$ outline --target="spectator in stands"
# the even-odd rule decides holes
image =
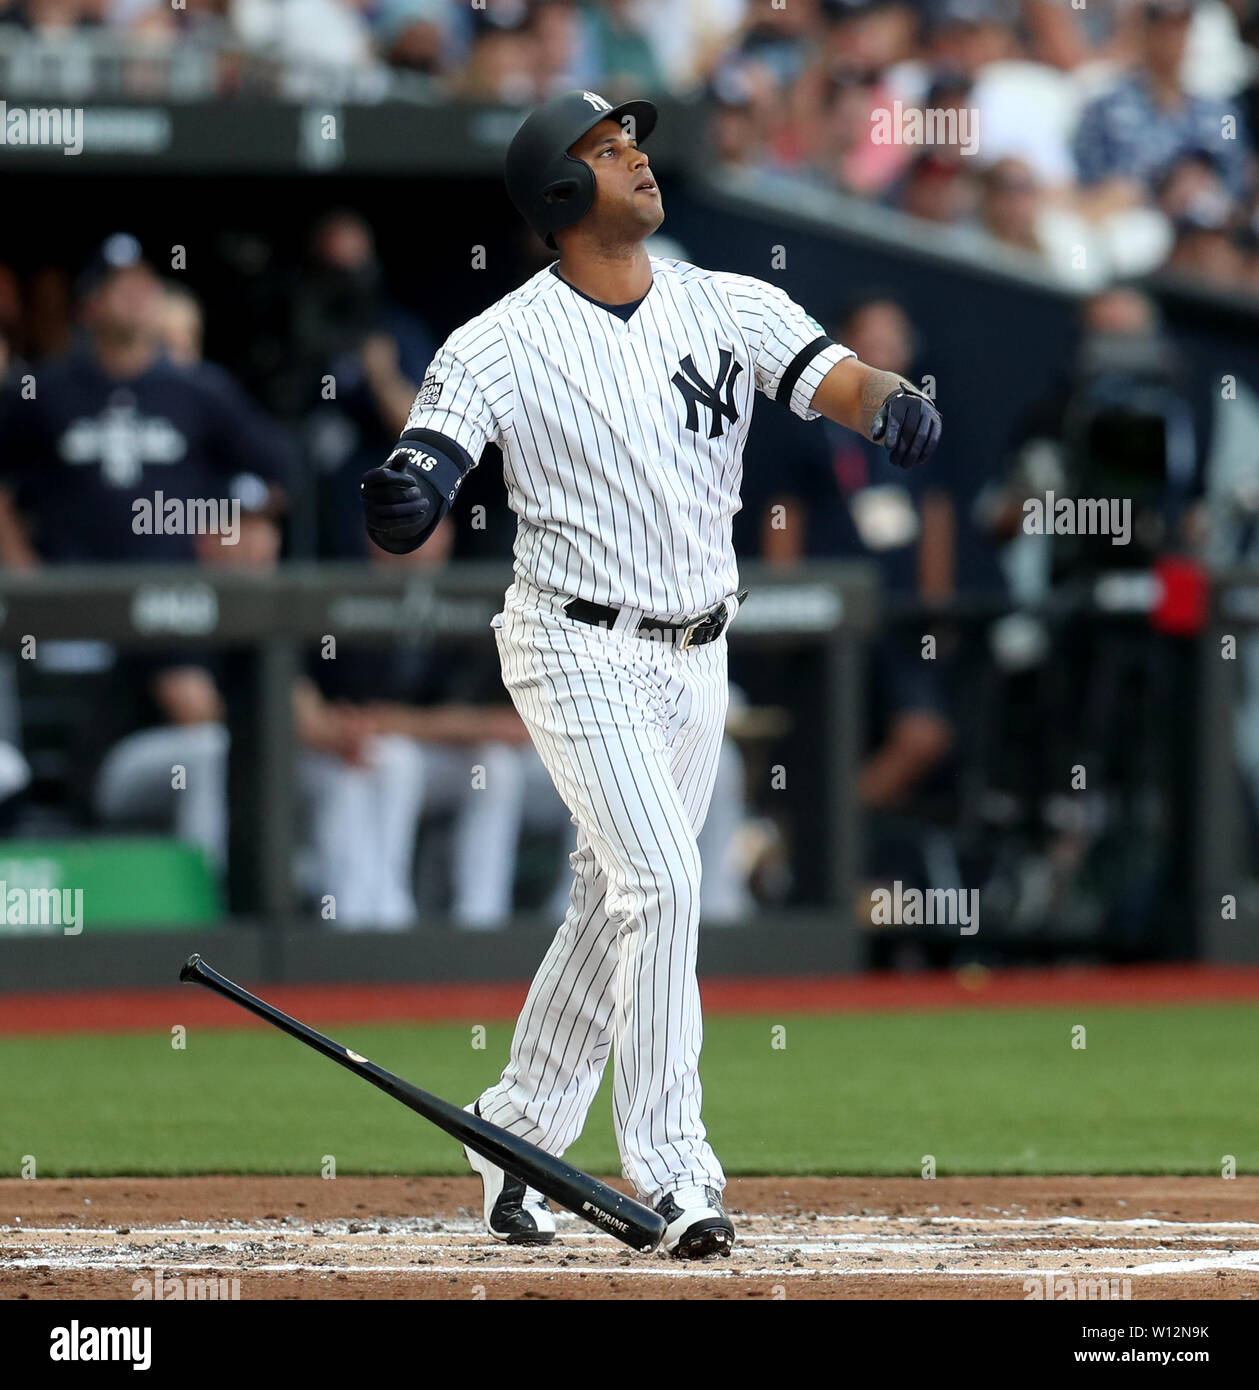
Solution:
[[[951,844],[932,829],[932,815],[949,816],[948,760],[955,738],[948,634],[942,632],[931,660],[923,646],[924,634],[937,635],[921,607],[951,597],[956,584],[956,520],[947,477],[934,466],[909,475],[888,465],[886,453],[842,431],[800,421],[781,410],[759,410],[752,420],[745,457],[744,522],[735,521],[742,553],[756,552],[770,565],[787,569],[807,560],[858,560],[875,567],[885,603],[893,612],[908,605],[913,620],[896,622],[886,616],[883,630],[871,645],[863,712],[866,737],[857,790],[867,814],[863,836],[864,872],[873,879],[884,874],[928,886],[958,886]],[[755,705],[784,706],[796,715],[770,756],[796,779],[792,801],[771,799],[767,810],[784,823],[781,837],[793,847],[795,890],[808,900],[828,891],[811,873],[811,860],[828,846],[815,811],[827,787],[816,757],[816,722],[827,717],[820,700],[810,706],[820,673],[803,653],[786,652],[773,666],[751,661],[736,673]],[[890,295],[876,290],[837,316],[832,333],[866,360],[914,379],[918,347],[905,309]]]
[[[306,404],[306,431],[318,476],[320,553],[344,558],[367,558],[370,546],[359,517],[359,478],[389,453],[400,432],[436,346],[425,324],[386,294],[371,227],[357,213],[338,209],[319,219],[312,235],[312,265],[295,294],[290,338],[298,349],[296,390]]]
[[[228,832],[227,760],[230,742],[221,690],[222,660],[214,649],[120,652],[112,663],[90,735],[83,740],[84,770],[96,772],[90,797],[98,820],[108,825],[173,826],[176,837],[201,848],[216,871],[226,869]],[[193,538],[194,559],[200,565],[263,572],[273,568],[279,551],[279,528],[270,514],[242,513],[234,539],[206,532]]]
[[[677,93],[689,93],[709,78],[724,57],[733,51],[746,8],[746,0],[691,0],[681,7],[673,0],[637,0],[635,7],[638,22],[653,49],[656,63],[668,88]]]
[[[780,87],[789,87],[811,61],[818,32],[818,19],[821,7],[819,0],[801,0],[797,3],[778,7],[761,5],[749,10],[743,33],[734,53],[741,58],[754,60],[771,72]]]
[[[437,813],[453,820],[450,862],[451,917],[462,930],[490,930],[503,927],[511,917],[518,845],[525,818],[528,764],[537,759],[524,727],[507,699],[492,651],[470,654],[441,647],[429,633],[415,633],[388,647],[340,642],[331,656],[322,647],[308,663],[308,688],[302,691],[301,727],[319,732],[327,720],[344,732],[347,747],[338,755],[329,749],[304,757],[304,781],[313,807],[314,867],[307,884],[322,896],[336,877],[337,927],[372,925],[403,927],[417,920],[409,870],[420,815]],[[373,565],[429,575],[446,563],[455,533],[449,519],[422,552],[397,557],[371,546]],[[389,825],[379,824],[387,806]]]
[[[1160,178],[1182,157],[1204,151],[1214,160],[1231,198],[1242,199],[1251,183],[1251,146],[1240,111],[1231,102],[1187,94],[1181,80],[1187,32],[1197,0],[1145,0],[1140,13],[1138,61],[1113,89],[1092,102],[1083,112],[1073,143],[1080,181],[1088,192],[1088,204],[1097,215],[1150,200]]]
[[[27,354],[32,362],[46,362],[61,357],[70,351],[72,339],[73,307],[69,276],[61,267],[41,267],[26,278],[25,344]]]
[[[345,929],[369,926],[396,930],[415,924],[415,909],[410,873],[420,790],[416,747],[408,740],[379,732],[361,710],[344,701],[325,698],[314,679],[300,681],[294,691],[294,718],[302,750],[300,777],[309,802],[312,848],[307,878],[326,920]],[[198,758],[185,790],[201,793],[175,800],[185,838],[210,840],[201,827],[213,827],[212,850],[220,861],[226,828],[226,760],[229,742],[220,699],[208,702],[196,732],[165,708],[166,719],[156,723],[154,711],[141,711],[147,725],[118,742],[104,761],[96,797],[103,819],[113,821],[155,816],[169,799],[169,769],[174,760]],[[199,300],[185,286],[166,286],[158,311],[159,332],[170,358],[186,365],[200,364],[204,322]],[[206,563],[265,571],[273,567],[278,553],[278,532],[268,518],[244,517],[238,544],[229,548],[202,537],[198,557]],[[361,681],[372,678],[376,648],[348,657]],[[405,416],[401,395],[391,405]],[[200,365],[202,373],[218,374],[217,367]],[[390,440],[397,432],[397,421],[389,427]],[[414,387],[405,385],[407,403]]]
[[[1134,50],[1138,7],[1131,4],[1065,5],[1052,0],[1024,0],[1022,16],[1030,58],[1068,72],[1086,63],[1126,63]]]
[[[1028,166],[1017,159],[1004,159],[990,166],[981,175],[980,219],[986,233],[999,243],[1039,255],[1043,254],[1040,227],[1040,191]]]
[[[299,778],[309,812],[309,853],[301,857],[299,879],[331,927],[342,930],[404,930],[417,922],[412,866],[422,796],[422,753],[412,738],[387,734],[361,705],[365,694],[378,699],[390,693],[391,666],[401,654],[381,647],[328,646],[326,642],[310,654],[306,674],[294,690],[294,713],[300,745]]]
[[[979,144],[977,140],[967,143],[967,126],[974,104],[975,83],[972,75],[962,68],[939,67],[934,72],[923,104],[937,122],[937,130],[943,132],[944,139],[930,142],[936,149],[948,149],[955,145],[966,149],[968,159],[979,156]]]
[[[193,536],[167,528],[144,535],[141,503],[160,491],[164,499],[186,502],[196,499],[235,500],[244,511],[275,511],[282,496],[287,457],[279,434],[224,372],[176,365],[167,357],[160,339],[162,284],[126,239],[112,239],[105,254],[123,259],[94,265],[81,307],[88,343],[64,362],[40,370],[34,399],[18,401],[8,410],[2,447],[4,474],[0,508],[21,515],[22,528],[6,528],[10,549],[4,563],[192,560]]]
[[[166,0],[103,0],[104,20],[112,27],[122,29],[151,41],[159,39],[191,38],[223,40],[228,36],[229,30],[226,14],[228,7],[226,0],[184,0],[177,6]],[[146,55],[142,48],[136,56],[142,60]],[[139,86],[133,82],[128,89],[136,92]]]
[[[726,63],[720,66],[714,74],[709,91],[710,118],[707,142],[715,160],[726,166],[733,165],[756,169],[769,166],[771,162],[770,137],[776,100],[773,83],[767,71],[753,64]]]
[[[814,453],[782,454],[777,467],[778,489],[763,513],[763,557],[775,565],[791,565],[806,557],[866,559],[876,564],[887,596],[932,602],[949,597],[953,591],[955,518],[949,497],[929,468],[909,475],[889,465],[886,452],[846,432],[828,428],[827,447]],[[937,662],[925,661],[918,646],[922,623],[908,640],[892,629],[875,647],[875,679],[883,695],[878,706],[882,737],[862,767],[859,786],[863,804],[872,809],[892,808],[905,801],[947,754],[953,734]],[[914,331],[902,306],[886,296],[860,300],[841,317],[835,335],[865,361],[913,379]]]
[[[1165,261],[1165,268],[1180,275],[1225,289],[1244,284],[1247,270],[1246,254],[1239,234],[1242,228],[1242,209],[1234,202],[1216,162],[1205,151],[1193,151],[1180,158],[1162,177],[1157,186],[1158,204],[1173,230],[1174,241]]]
[[[1062,200],[1054,198],[1042,184],[1031,166],[1019,158],[1008,157],[990,164],[979,176],[980,195],[978,225],[987,236],[1004,246],[1035,255],[1064,281],[1090,289],[1106,281],[1108,268],[1104,247],[1099,244],[1093,226]],[[1145,268],[1152,268],[1165,254],[1171,238],[1166,236],[1153,241],[1147,253]]]
[[[1175,228],[1175,241],[1163,268],[1203,286],[1226,291],[1244,285],[1246,276],[1247,258],[1241,242],[1227,225],[1199,219],[1196,215],[1183,219]]]
[[[503,27],[487,30],[476,39],[456,83],[457,94],[465,101],[494,102],[523,107],[535,101],[534,63],[535,37],[524,25],[520,24],[513,28]]]
[[[602,3],[586,6],[584,12],[585,24],[599,75],[599,89],[613,101],[656,93],[664,87],[664,79],[651,45],[642,27],[636,5],[630,0],[602,0]]]
[[[161,345],[162,287],[133,240],[119,236],[108,241],[85,278],[82,314],[88,341],[67,362],[38,371],[35,398],[10,397],[0,431],[4,474],[0,503],[0,557],[7,566],[29,568],[48,563],[198,561],[208,549],[241,557],[254,552],[251,516],[271,528],[270,516],[281,505],[286,468],[285,451],[275,431],[224,372],[171,362]],[[213,664],[199,653],[152,652],[107,658],[111,692],[85,742],[81,764],[94,767],[110,741],[119,740],[103,764],[96,795],[99,814],[111,821],[173,805],[177,830],[221,864],[227,843],[222,769],[226,746]],[[173,796],[172,766],[187,769],[187,787]]]
[[[325,89],[331,73],[370,69],[378,62],[368,23],[360,4],[328,0],[233,0],[231,8],[232,26],[249,48],[271,53],[295,68],[298,80],[291,94],[303,93],[312,96]],[[302,78],[300,70],[309,70],[313,75],[309,81]]]
[[[926,57],[933,72],[940,69],[962,73],[973,79],[987,65],[1012,56],[1018,50],[1015,35],[1020,0],[926,0],[924,7],[924,45]]]
[[[335,897],[337,928],[404,928],[418,920],[410,876],[416,829],[421,813],[444,812],[455,817],[451,917],[468,930],[501,927],[510,916],[517,847],[524,813],[525,755],[536,756],[493,668],[418,640],[394,649],[342,645],[332,661],[317,653],[298,695],[299,734],[309,750],[303,759],[303,782],[312,808],[313,865],[304,878],[315,895]],[[336,397],[320,402],[310,416],[310,434],[322,482],[321,555],[430,572],[444,562],[456,535],[453,521],[444,527],[439,541],[406,558],[389,555],[371,544],[363,530],[357,499],[359,477],[389,451],[405,420],[432,353],[432,342],[420,321],[382,298],[371,230],[355,213],[335,212],[319,222],[313,239],[316,271],[298,304],[308,341],[323,344],[330,355],[319,375],[336,383]],[[390,825],[380,829],[379,808],[388,806]],[[383,837],[377,853],[364,851],[378,833]],[[385,856],[379,872],[366,868]]]
[[[979,200],[977,173],[972,164],[956,150],[928,149],[916,155],[903,178],[889,191],[888,201],[908,214],[960,233],[965,222],[973,215]]]
[[[204,332],[204,316],[200,301],[194,293],[184,285],[169,282],[164,288],[162,303],[159,312],[159,333],[168,356],[175,363],[185,366],[202,362]]]
[[[1188,150],[1166,169],[1155,185],[1158,206],[1173,225],[1191,222],[1203,226],[1229,226],[1238,220],[1238,211],[1216,160],[1206,150]]]
[[[443,0],[384,0],[374,11],[372,26],[377,47],[391,66],[428,74],[437,74],[450,66],[454,60],[460,20],[460,7]]]
[[[533,58],[536,98],[544,99],[558,92],[574,88],[594,88],[600,84],[599,56],[582,10],[573,0],[536,0],[530,9],[527,26],[534,39]]]
[[[814,153],[811,160],[812,171],[826,183],[842,191],[874,196],[884,191],[903,170],[913,155],[913,148],[902,141],[876,140],[872,116],[878,110],[891,109],[891,98],[874,70],[836,67],[827,74],[821,95],[818,119],[809,126],[814,132]]]
[[[820,50],[823,62],[830,66],[848,65],[883,74],[914,56],[921,21],[915,5],[905,0],[824,0],[821,10]]]
[[[81,0],[24,0],[15,8],[17,21],[34,35],[41,37],[56,37],[92,23],[93,17],[90,7]]]

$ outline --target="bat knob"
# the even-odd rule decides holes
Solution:
[[[199,953],[193,953],[184,964],[180,971],[179,978],[181,982],[188,982],[194,980],[198,972],[198,968],[201,963],[201,957]]]

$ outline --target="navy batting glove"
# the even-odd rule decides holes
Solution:
[[[873,441],[882,444],[890,452],[890,461],[900,468],[909,469],[926,462],[931,456],[939,441],[942,429],[942,419],[933,401],[921,392],[907,388],[898,388],[885,399],[872,424],[871,435]]]
[[[445,509],[446,502],[434,484],[414,468],[413,449],[398,448],[385,464],[370,471],[362,478],[360,487],[367,530],[373,541],[384,550],[397,554],[404,554],[418,548]]]

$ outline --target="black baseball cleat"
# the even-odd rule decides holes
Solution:
[[[722,1205],[720,1193],[711,1187],[697,1186],[677,1189],[661,1198],[654,1208],[667,1222],[662,1246],[678,1259],[700,1259],[716,1255],[729,1257],[735,1238],[734,1228]]]
[[[546,1245],[553,1241],[556,1231],[555,1218],[545,1200],[534,1192],[531,1197],[525,1183],[496,1166],[465,1145],[464,1150],[467,1161],[483,1182],[484,1218],[487,1231],[496,1239],[510,1244],[525,1245]],[[464,1108],[480,1117],[479,1105],[475,1102]]]

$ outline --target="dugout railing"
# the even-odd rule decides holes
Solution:
[[[347,564],[288,564],[267,575],[176,567],[63,568],[0,576],[0,644],[14,665],[38,660],[40,643],[97,642],[135,651],[208,648],[222,674],[231,736],[229,881],[230,929],[216,933],[216,948],[233,968],[272,978],[500,978],[529,973],[554,922],[526,922],[491,939],[426,926],[396,935],[329,931],[302,909],[292,870],[299,814],[292,691],[306,651],[330,635],[349,644],[387,643],[421,630],[454,647],[492,645],[491,621],[511,575],[503,565],[461,564],[428,577]],[[787,964],[798,970],[855,968],[860,964],[847,915],[857,884],[860,851],[856,772],[863,745],[860,714],[865,645],[878,616],[874,573],[862,565],[834,565],[781,576],[747,569],[752,594],[737,621],[737,653],[763,667],[791,650],[815,657],[821,709],[834,712],[809,729],[810,758],[822,771],[823,798],[806,812],[827,847],[817,908],[773,911],[773,940],[754,923],[713,934],[708,963],[723,972]],[[94,937],[90,929],[71,941],[55,936],[7,936],[0,944],[0,989],[102,983],[161,984],[179,947],[172,936],[140,931]]]
[[[751,595],[730,635],[734,679],[777,671],[813,698],[793,713],[802,733],[786,766],[760,764],[754,801],[780,772],[803,839],[812,825],[820,849],[814,907],[762,907],[747,925],[705,932],[701,960],[709,973],[822,970],[1065,959],[1254,959],[1259,919],[1259,770],[1259,571],[1235,571],[1216,580],[1206,625],[1191,634],[1162,632],[1153,621],[1158,585],[1152,576],[1113,576],[1030,609],[995,600],[962,599],[943,608],[881,601],[872,570],[838,564],[781,572],[744,566]],[[299,815],[292,691],[306,649],[330,635],[355,644],[392,641],[422,629],[465,649],[492,642],[489,623],[510,577],[503,566],[459,565],[428,577],[347,565],[288,565],[267,576],[157,566],[0,575],[0,642],[14,665],[37,660],[40,642],[95,641],[132,649],[214,648],[226,674],[231,750],[230,926],[215,933],[217,949],[232,968],[272,978],[506,978],[529,974],[555,923],[525,920],[490,941],[432,923],[399,936],[330,932],[303,910],[292,872]],[[863,815],[857,791],[881,644],[894,634],[940,663],[955,731],[953,762],[904,809]],[[98,937],[89,930],[77,938],[9,936],[0,942],[0,988],[163,982],[182,943],[145,931]],[[866,931],[880,837],[890,834],[893,875],[915,883],[910,857],[898,858],[896,832],[934,853],[926,882],[947,882],[950,853],[959,887],[981,893],[982,927],[975,935],[910,926]],[[1079,860],[1069,895],[1030,898],[1047,911],[1029,912],[1025,885],[1073,847]],[[913,943],[909,958],[890,948]]]

